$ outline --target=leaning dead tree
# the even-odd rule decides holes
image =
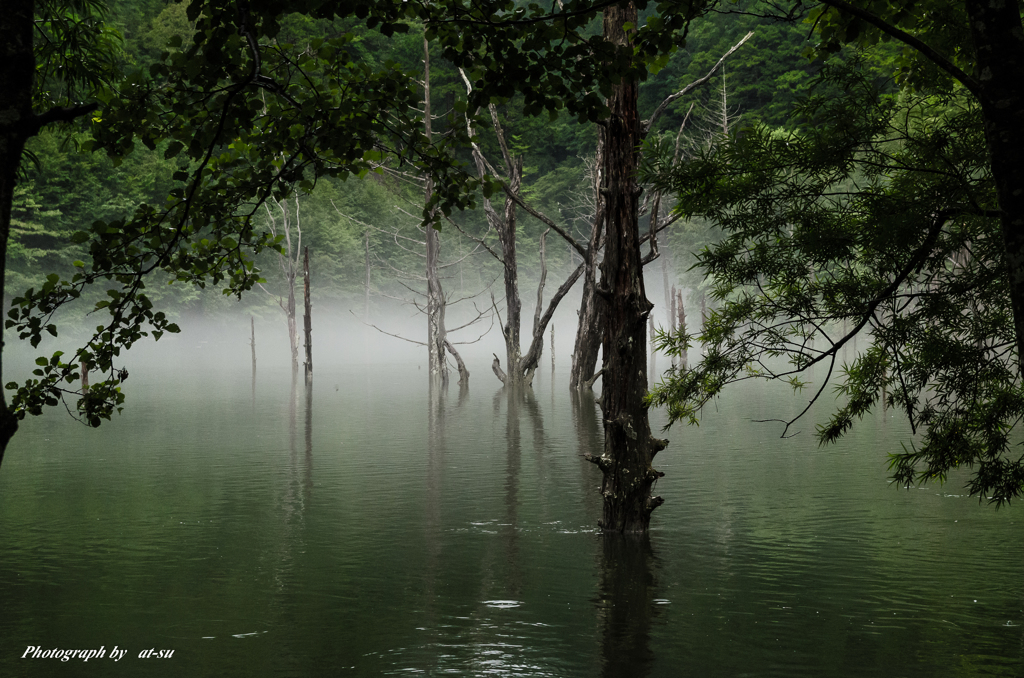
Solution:
[[[546,237],[551,228],[542,233],[539,240],[541,269],[532,329],[528,348],[523,352],[522,331],[522,305],[519,288],[519,267],[517,253],[517,205],[525,204],[519,194],[522,177],[522,156],[514,157],[509,149],[496,107],[490,104],[489,109],[493,130],[501,150],[504,172],[500,174],[485,157],[479,145],[474,142],[471,149],[478,176],[482,179],[487,175],[501,177],[507,188],[502,215],[497,213],[488,197],[483,198],[484,213],[490,228],[498,235],[498,250],[489,246],[481,239],[469,235],[502,264],[505,296],[505,321],[501,320],[499,310],[492,294],[492,307],[498,318],[506,349],[505,369],[501,368],[500,360],[496,355],[491,370],[505,386],[515,387],[531,385],[542,354],[545,331],[558,305],[579,278],[584,268],[578,266],[558,288],[544,309],[543,295],[547,276],[546,255]],[[470,137],[474,136],[471,118],[467,113],[466,124]],[[471,85],[464,72],[460,70],[467,89],[471,92]],[[527,211],[536,216],[539,212],[527,206]],[[450,221],[460,232],[465,233],[455,222]],[[545,216],[541,221],[550,222]]]
[[[454,358],[460,377],[459,384],[468,385],[469,372],[455,346],[467,342],[450,340],[448,334],[480,321],[489,311],[480,311],[467,323],[452,329],[447,328],[445,318],[448,306],[461,300],[453,300],[445,293],[442,281],[445,277],[445,269],[458,265],[466,258],[475,254],[475,250],[453,262],[442,262],[440,232],[432,226],[435,214],[424,220],[395,204],[395,211],[408,217],[418,231],[411,235],[401,228],[383,229],[360,221],[334,207],[339,214],[364,228],[366,273],[364,323],[380,332],[417,345],[426,346],[428,351],[428,370],[432,384],[447,385],[449,376],[446,353]],[[413,297],[402,297],[379,291],[380,295],[412,306],[427,318],[427,341],[415,340],[380,328],[369,321],[371,254],[368,237],[371,231],[383,233],[392,238],[397,248],[422,259],[422,273],[402,269],[374,255],[374,259],[384,268],[393,271],[396,282]],[[378,169],[394,179],[399,186],[414,186],[423,196],[423,204],[412,203],[400,190],[395,192],[396,202],[404,202],[412,210],[418,210],[430,202],[433,194],[433,182],[431,177],[412,174],[381,164]],[[433,136],[431,102],[430,57],[428,39],[423,39],[424,64],[423,79],[420,83],[424,93],[421,112],[424,122],[424,135],[429,142]]]
[[[285,313],[290,347],[292,369],[297,371],[299,363],[299,340],[296,315],[295,282],[300,265],[301,242],[302,234],[301,228],[299,195],[296,191],[294,198],[294,208],[290,209],[287,202],[271,196],[264,205],[270,231],[275,236],[284,235],[284,250],[278,257],[284,278],[286,297],[277,296],[278,304]],[[260,287],[269,294],[274,295],[260,282]],[[293,243],[293,232],[296,239]]]
[[[334,204],[334,209],[339,215],[368,232],[376,232],[392,241],[393,250],[421,263],[414,267],[405,267],[384,257],[378,252],[367,249],[367,270],[384,270],[396,288],[393,292],[384,287],[375,290],[376,295],[412,308],[417,315],[428,317],[432,309],[429,305],[430,280],[428,273],[436,276],[436,289],[440,291],[438,321],[443,333],[443,349],[455,362],[461,384],[468,384],[469,372],[456,346],[478,342],[490,328],[472,340],[452,340],[451,334],[475,325],[492,315],[487,308],[476,309],[467,321],[449,329],[445,323],[447,308],[481,297],[491,285],[485,285],[478,291],[457,297],[444,290],[444,281],[452,279],[451,271],[483,250],[478,246],[460,254],[457,258],[450,260],[442,259],[438,245],[437,258],[432,271],[426,271],[428,231],[438,234],[436,230],[422,223],[422,219],[397,203],[393,208],[397,223],[389,228],[382,228],[362,221],[342,211]],[[368,315],[361,321],[367,326],[383,334],[420,346],[428,346],[427,341],[411,338],[381,327],[370,321]],[[447,366],[445,364],[437,377],[440,384],[447,383]],[[419,206],[406,200],[400,195],[396,195],[396,201],[406,201],[411,210]],[[418,181],[417,177],[406,176],[408,181]]]

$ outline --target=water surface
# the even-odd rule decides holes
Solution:
[[[864,421],[839,445],[819,450],[807,421],[800,436],[780,441],[777,425],[752,422],[800,409],[782,390],[736,389],[705,414],[701,427],[675,427],[655,466],[667,473],[656,488],[667,502],[655,512],[650,544],[606,538],[597,532],[600,472],[580,456],[601,449],[599,418],[592,399],[570,400],[565,372],[541,374],[531,396],[512,398],[480,369],[467,392],[428,393],[424,372],[408,366],[324,369],[309,391],[285,370],[261,370],[254,388],[247,370],[209,366],[133,372],[125,414],[93,431],[55,410],[22,424],[0,473],[0,676],[312,676],[316,675],[673,676],[1024,676],[1024,554],[1017,506],[995,510],[964,495],[961,476],[944,485],[902,492],[887,483],[886,456],[908,432],[890,412]],[[127,648],[123,661],[20,659],[28,645],[62,649]],[[146,649],[175,650],[171,659],[139,659]]]

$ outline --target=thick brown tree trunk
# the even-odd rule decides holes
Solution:
[[[965,4],[975,45],[976,75],[983,91],[980,97],[985,124],[985,133],[998,199],[1008,279],[1017,342],[1019,367],[1024,373],[1024,35],[1019,2],[990,2],[986,0],[967,0]]]
[[[30,0],[6,0],[0,15],[0,34],[9,37],[0,48],[0,300],[6,308],[5,287],[6,252],[10,229],[14,190],[17,172],[25,143],[30,134],[23,126],[29,124],[33,116],[32,95],[35,62],[33,50],[34,2]],[[4,393],[0,392],[0,465],[8,443],[18,428],[18,422],[9,409]],[[0,342],[0,353],[3,347]]]
[[[625,78],[613,87],[608,102],[610,116],[601,129],[604,145],[603,193],[606,204],[605,256],[601,266],[601,282],[597,291],[604,307],[602,404],[605,438],[603,455],[592,460],[603,470],[603,515],[601,525],[605,531],[641,533],[648,529],[651,512],[664,500],[652,495],[653,484],[662,474],[651,467],[653,456],[668,443],[652,437],[644,397],[647,391],[646,358],[646,324],[652,305],[646,296],[642,272],[639,225],[639,188],[636,177],[641,130],[638,108],[638,83]],[[637,9],[631,2],[604,9],[604,38],[621,46],[629,46],[625,24],[637,25]]]

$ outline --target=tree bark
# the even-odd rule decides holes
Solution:
[[[448,351],[456,361],[457,367],[459,372],[460,378],[458,382],[460,386],[467,386],[469,381],[470,372],[466,367],[462,358],[451,342],[446,337],[445,342],[445,346]]]
[[[499,226],[498,234],[503,256],[503,267],[506,309],[506,323],[501,328],[506,347],[507,380],[505,385],[516,386],[526,383],[521,365],[521,346],[520,342],[521,324],[521,301],[518,289],[518,269],[516,245],[516,205],[511,196],[507,196],[505,201],[504,218],[498,222]],[[521,186],[522,157],[510,158],[506,162],[510,180],[510,192],[518,194]]]
[[[601,282],[596,291],[606,312],[602,346],[603,358],[602,405],[606,445],[600,458],[590,457],[602,470],[603,517],[600,526],[607,531],[625,533],[642,533],[648,530],[651,512],[664,501],[652,493],[653,483],[664,474],[651,468],[652,457],[668,443],[652,438],[644,396],[647,391],[646,360],[646,324],[652,305],[645,293],[640,245],[637,171],[641,129],[638,107],[638,83],[627,77],[614,85],[607,103],[611,114],[600,131],[604,139],[603,188],[606,204],[606,235],[604,260],[601,265]],[[637,9],[631,2],[604,9],[604,38],[629,50],[626,24],[637,25]]]
[[[298,353],[299,349],[298,340],[297,320],[296,315],[297,313],[295,295],[295,284],[296,272],[292,263],[289,250],[289,271],[287,275],[288,295],[285,309],[290,345],[292,370],[297,372],[298,366]]]
[[[599,134],[596,158],[596,168],[593,190],[595,206],[594,221],[587,247],[584,255],[584,280],[570,375],[570,390],[575,391],[589,388],[596,370],[597,357],[601,347],[601,329],[603,322],[603,306],[598,304],[596,295],[598,256],[603,246],[603,239],[605,235],[605,200],[601,189],[604,172],[604,136]]]
[[[1024,35],[1019,2],[989,2],[985,0],[966,0],[965,4],[975,47],[977,77],[982,87],[981,102],[986,140],[1001,213],[1000,217],[1011,303],[1017,343],[1019,369],[1024,373]]]
[[[23,127],[33,119],[32,95],[35,66],[33,47],[34,0],[9,0],[0,13],[0,35],[5,36],[5,42],[0,48],[0,167],[0,300],[6,308],[5,286],[6,253],[10,230],[14,190],[17,172],[26,141],[31,134]],[[5,394],[0,391],[0,465],[8,443],[18,428],[18,420],[9,409]],[[2,342],[0,342],[0,377],[2,377]]]
[[[552,372],[554,372],[555,366],[555,328],[553,322],[550,329],[550,340],[551,362]]]
[[[446,335],[444,322],[445,300],[439,276],[439,253],[440,249],[439,232],[432,224],[428,224],[425,235],[426,245],[427,311],[428,334],[427,339],[429,376],[431,380],[443,385],[447,385],[448,373],[444,355]],[[432,139],[429,43],[424,37],[424,125],[425,135],[428,141]],[[428,176],[426,181],[425,200],[429,204],[433,190],[433,180]]]

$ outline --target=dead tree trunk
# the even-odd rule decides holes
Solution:
[[[671,334],[675,334],[677,328],[678,308],[678,298],[677,291],[674,285],[672,284],[669,295],[670,300],[669,307],[669,330]],[[672,368],[676,366],[678,361],[676,356],[672,356],[671,361]]]
[[[279,260],[284,275],[287,292],[287,303],[278,296],[278,303],[286,315],[292,366],[293,371],[297,371],[298,367],[299,342],[296,317],[295,280],[297,276],[298,258],[302,250],[301,237],[300,205],[298,194],[295,194],[294,214],[290,213],[286,202],[271,199],[280,214],[281,221],[279,225],[270,204],[264,204],[268,220],[268,224],[273,235],[277,236],[280,229],[284,236],[284,253],[280,255]],[[293,226],[297,236],[297,242],[293,244],[292,237]]]
[[[439,231],[428,222],[425,236],[426,244],[427,314],[428,334],[427,338],[429,375],[431,380],[443,385],[447,385],[448,375],[445,354],[445,345],[446,335],[444,321],[445,301],[438,270],[440,248]],[[424,131],[428,142],[432,139],[431,122],[431,108],[429,43],[424,36]],[[432,196],[433,185],[432,180],[428,175],[426,182],[425,200],[428,204]]]
[[[655,329],[653,314],[648,317],[648,333],[650,345],[650,366],[648,376],[652,383],[656,378],[656,360],[655,337]]]
[[[516,205],[512,197],[507,197],[505,203],[504,218],[498,222],[498,235],[503,257],[506,316],[506,323],[500,328],[505,342],[506,350],[507,379],[504,383],[508,386],[519,386],[525,383],[525,376],[522,369],[520,336],[521,328],[521,301],[518,288],[518,267],[516,247]],[[522,158],[508,156],[506,160],[510,181],[509,188],[512,193],[518,194],[521,186]]]
[[[250,344],[251,348],[252,366],[254,373],[256,369],[256,347],[255,336],[254,321],[254,317],[251,316],[251,337]]]
[[[448,351],[456,361],[457,367],[459,372],[460,378],[458,382],[460,386],[464,386],[468,385],[470,373],[460,355],[454,347],[454,346],[446,337],[445,342],[445,346]]]
[[[584,260],[584,280],[570,375],[570,390],[588,389],[592,384],[596,369],[597,358],[601,347],[601,327],[603,323],[603,305],[599,304],[596,297],[598,257],[603,245],[603,239],[605,231],[605,200],[601,191],[603,174],[604,144],[602,136],[598,142],[595,170],[593,180],[593,190],[595,209],[593,225],[587,247],[581,254]]]
[[[311,326],[310,274],[308,248],[308,245],[304,252],[304,260],[303,264],[304,274],[304,321],[305,377],[307,380],[311,379],[313,366],[312,361]]]
[[[552,373],[555,369],[555,328],[552,322],[550,330],[550,343],[551,361]]]
[[[677,318],[676,329],[680,334],[685,334],[686,330],[686,319],[682,291],[681,289],[676,292],[676,305],[678,314]],[[688,368],[688,357],[685,349],[680,355],[680,367],[684,370]]]
[[[507,373],[501,369],[497,355],[491,369],[503,384],[514,387],[531,386],[543,349],[544,333],[558,305],[582,273],[582,266],[574,270],[553,296],[543,313],[543,292],[547,274],[545,245],[547,230],[540,237],[541,272],[530,345],[525,355],[522,350],[521,335],[521,302],[518,286],[517,238],[517,207],[521,207],[554,230],[573,242],[571,238],[548,218],[525,203],[519,195],[522,175],[522,157],[513,158],[507,145],[496,107],[489,106],[493,126],[502,154],[509,181],[505,188],[506,197],[504,215],[497,215],[488,198],[484,197],[484,212],[489,224],[498,234],[501,255],[487,246],[487,250],[503,264],[506,307],[505,324],[499,324],[506,346]],[[478,145],[473,142],[472,153],[479,175],[482,179],[490,168],[492,174],[497,174],[487,161]],[[473,136],[472,124],[467,114],[467,131]],[[467,90],[471,90],[471,84],[463,72]],[[497,314],[497,307],[492,296],[492,304]]]
[[[369,323],[370,293],[371,271],[369,241],[370,232],[368,228],[364,235],[365,272],[364,295],[364,323]]]
[[[652,493],[653,483],[664,474],[653,469],[652,459],[668,442],[652,437],[644,397],[647,391],[646,360],[646,323],[653,305],[646,297],[642,272],[639,223],[639,189],[636,174],[642,132],[638,109],[638,82],[624,78],[614,86],[607,102],[610,115],[600,132],[604,139],[603,188],[606,204],[606,229],[605,255],[601,267],[601,282],[596,291],[606,312],[602,344],[603,358],[602,404],[605,436],[604,450],[600,457],[589,457],[602,469],[603,516],[600,525],[606,531],[625,533],[642,533],[648,530],[651,512],[664,501]],[[604,9],[604,38],[622,48],[630,49],[626,24],[637,25],[637,9],[631,2]]]
[[[295,372],[298,368],[298,336],[296,314],[295,290],[294,289],[296,273],[293,269],[287,277],[288,294],[287,301],[287,306],[284,308],[286,315],[290,346],[292,368]]]

